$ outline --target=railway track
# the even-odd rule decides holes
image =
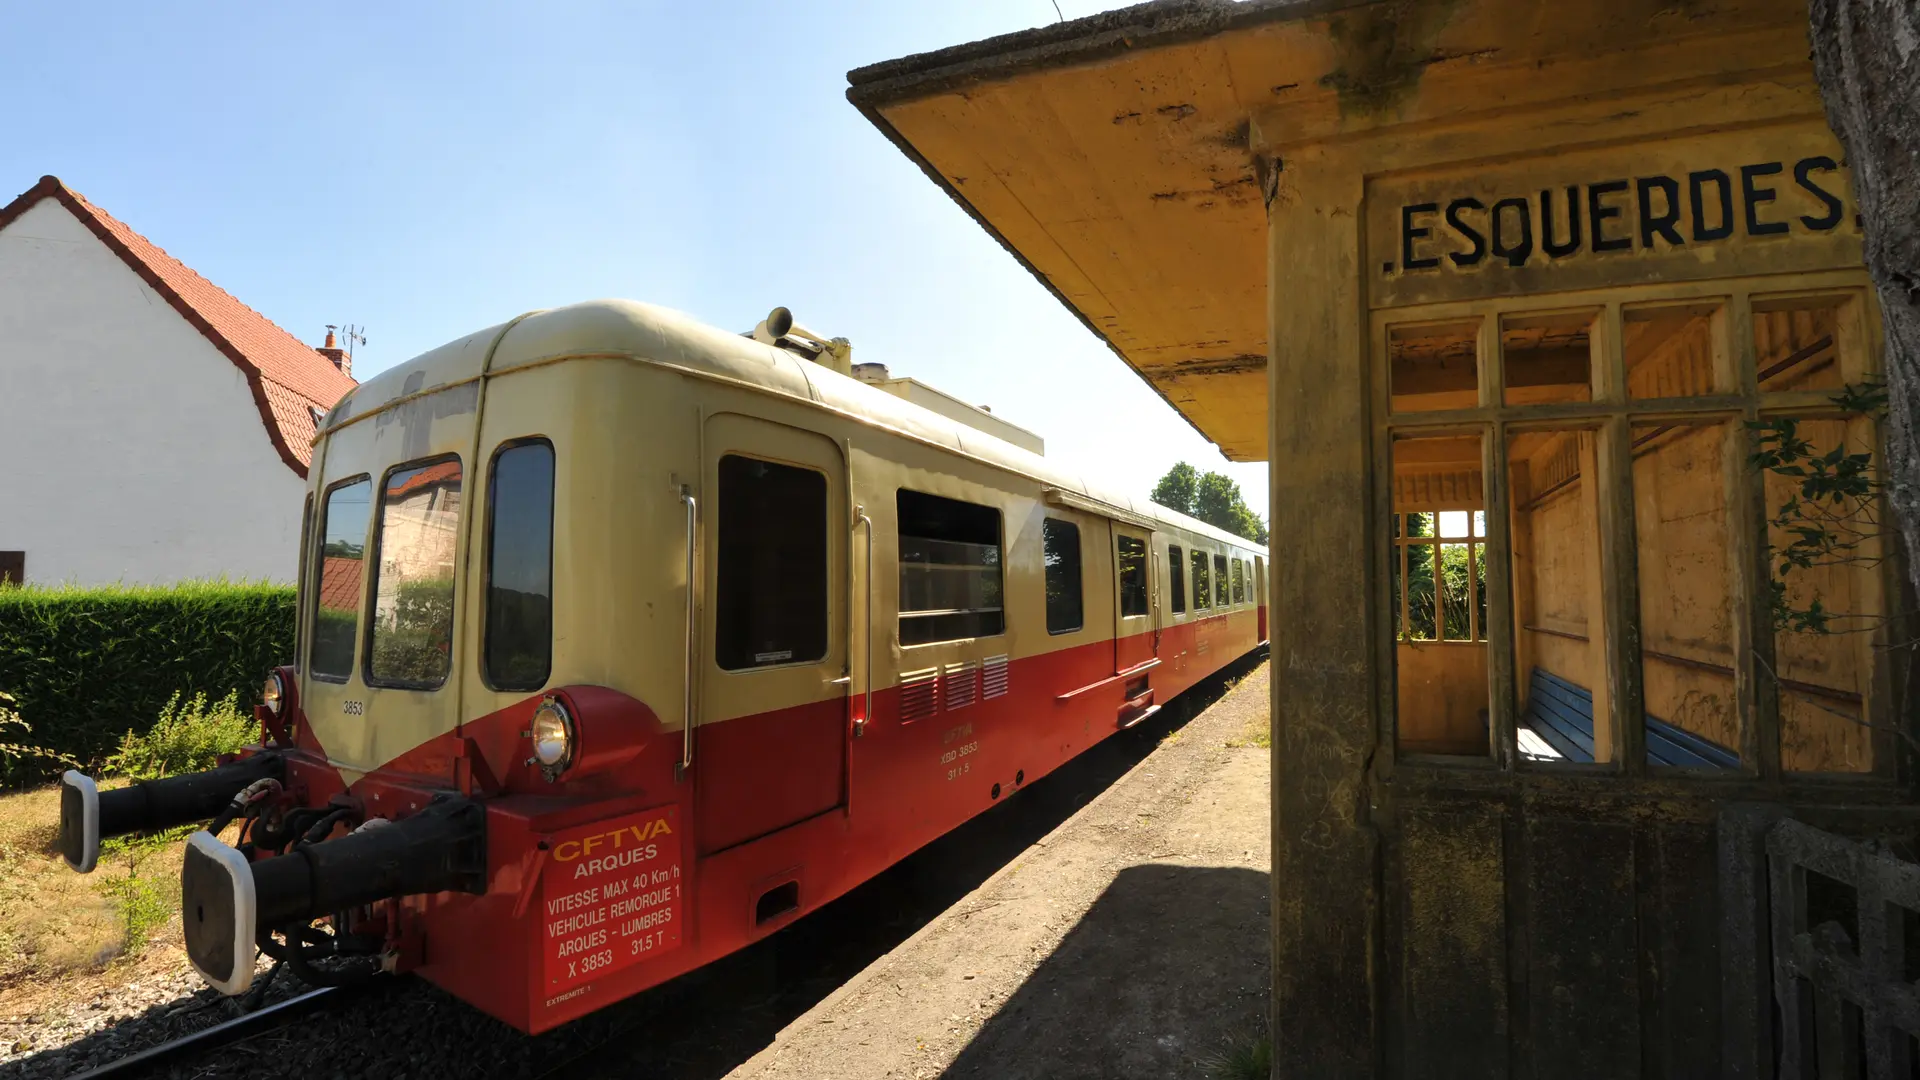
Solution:
[[[71,1080],[101,1080],[142,1075],[148,1070],[194,1053],[200,1053],[237,1043],[287,1026],[311,1012],[349,996],[346,992],[357,987],[341,986],[320,987],[146,1049],[75,1075]]]

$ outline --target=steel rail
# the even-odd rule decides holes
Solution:
[[[329,1002],[351,986],[329,986],[315,989],[146,1049],[75,1075],[71,1080],[97,1080],[101,1078],[127,1076],[165,1061],[196,1051],[204,1051],[244,1040],[287,1025],[292,1020]]]

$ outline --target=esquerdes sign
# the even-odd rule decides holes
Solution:
[[[1848,173],[1834,138],[1824,127],[1803,126],[1677,138],[1639,146],[1532,157],[1495,166],[1377,179],[1367,185],[1369,254],[1376,271],[1370,291],[1374,307],[1646,282],[1855,267],[1860,265],[1860,235]]]
[[[554,995],[679,946],[684,916],[681,843],[675,807],[669,806],[566,830],[550,838],[542,878],[542,935],[545,991]]]

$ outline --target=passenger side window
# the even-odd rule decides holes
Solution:
[[[1145,543],[1136,537],[1120,536],[1117,540],[1121,617],[1145,616],[1148,610],[1147,552]]]
[[[462,470],[457,457],[400,466],[388,473],[382,492],[368,661],[368,683],[431,690],[443,684],[450,669],[454,592],[454,565],[462,497]]]
[[[1183,559],[1184,553],[1182,548],[1176,545],[1169,545],[1168,557],[1171,609],[1174,614],[1184,613],[1186,609],[1186,592]]]
[[[1214,581],[1215,601],[1216,606],[1227,606],[1229,602],[1228,597],[1229,574],[1226,556],[1217,554],[1213,556],[1215,576]]]
[[[729,454],[720,460],[717,533],[716,660],[723,670],[739,670],[820,660],[827,655],[828,597],[827,479],[815,470]]]
[[[1195,610],[1205,609],[1211,607],[1210,570],[1210,562],[1207,552],[1196,550],[1191,553],[1193,600]]]
[[[1044,518],[1042,528],[1047,630],[1052,635],[1080,630],[1084,627],[1082,561],[1079,529],[1075,523],[1053,518]]]
[[[1244,561],[1237,558],[1232,561],[1232,595],[1233,601],[1236,605],[1244,603],[1246,598],[1244,568]]]
[[[899,632],[904,646],[1002,634],[1004,627],[1001,515],[998,509],[903,489],[896,496],[899,557]]]
[[[316,598],[309,656],[310,673],[317,678],[342,682],[352,673],[364,574],[365,548],[370,517],[371,480],[364,476],[331,487],[326,494],[320,526],[321,546],[311,571],[312,591]]]
[[[530,691],[543,687],[552,671],[552,552],[554,501],[554,451],[545,439],[511,444],[495,453],[489,476],[487,537],[488,549],[484,665],[487,682],[497,690]]]

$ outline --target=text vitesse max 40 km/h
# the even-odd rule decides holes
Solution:
[[[529,314],[436,349],[360,385],[321,421],[302,536],[297,656],[268,678],[260,743],[210,771],[106,790],[71,772],[62,789],[62,852],[76,870],[92,869],[102,837],[197,822],[181,871],[186,942],[193,964],[226,994],[247,990],[264,952],[314,981],[378,967],[415,972],[519,1029],[539,1032],[727,954],[829,901],[1253,649],[1266,638],[1264,551],[1205,524],[1095,488],[1048,465],[1033,435],[876,365],[851,366],[849,345],[801,330],[781,308],[747,335],[726,333],[657,307],[609,300]]]

